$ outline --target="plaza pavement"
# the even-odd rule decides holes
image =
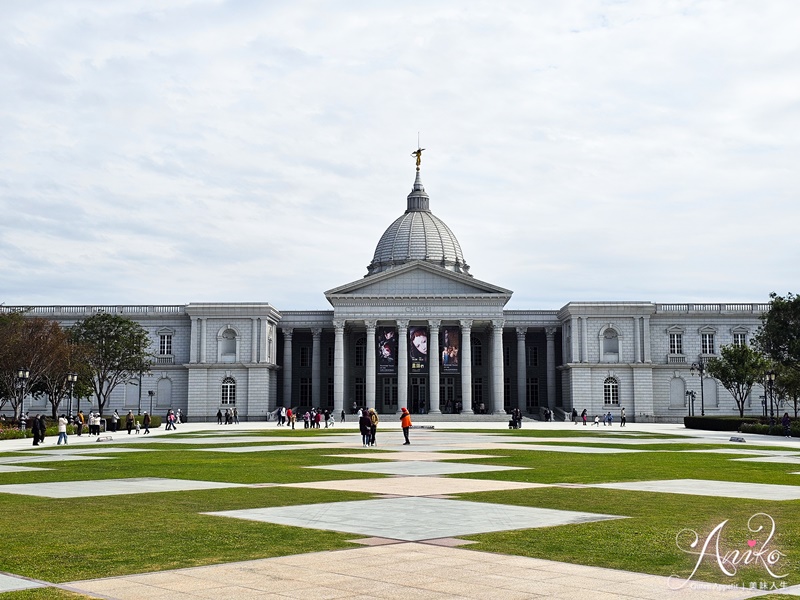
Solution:
[[[624,429],[574,426],[570,423],[524,423],[527,428],[572,431],[579,427],[586,432],[580,439],[566,437],[529,440],[501,435],[508,431],[498,423],[433,423],[435,430],[412,430],[412,446],[403,446],[399,425],[383,420],[379,432],[379,448],[356,455],[372,462],[324,467],[385,473],[391,477],[289,484],[285,486],[370,492],[377,496],[370,500],[211,513],[223,518],[241,518],[353,533],[364,547],[60,584],[56,586],[97,598],[171,600],[224,599],[349,598],[468,598],[661,599],[665,597],[745,599],[768,593],[692,582],[678,590],[679,581],[652,575],[469,550],[469,543],[454,536],[493,531],[546,527],[604,519],[624,519],[626,515],[604,515],[504,505],[488,505],[452,498],[456,493],[546,486],[538,484],[444,477],[440,474],[506,469],[510,467],[445,462],[457,459],[481,458],[480,450],[509,448],[553,452],[607,452],[621,449],[567,445],[582,442],[634,445],[655,442],[670,445],[670,440],[637,439],[637,434],[661,433],[690,436],[676,441],[730,445],[718,452],[743,455],[738,459],[779,461],[794,466],[800,457],[800,441],[745,435],[746,443],[729,442],[730,434],[687,430],[679,425],[630,424]],[[88,436],[70,437],[70,446],[56,449],[54,436],[35,449],[27,440],[0,441],[0,452],[26,452],[0,458],[0,473],[16,469],[35,469],[27,463],[81,460],[114,460],[136,450],[136,442],[179,441],[160,428],[148,436],[122,433],[110,434],[118,447],[106,447]],[[355,423],[337,424],[332,437],[305,442],[273,437],[270,445],[252,433],[276,429],[275,423],[247,423],[225,426],[192,423],[181,426],[177,433],[203,433],[196,443],[218,446],[197,451],[268,451],[326,447],[335,455],[337,450],[361,447]],[[102,494],[133,493],[240,486],[241,485],[156,478],[104,480]],[[796,500],[800,487],[702,481],[704,495]],[[4,493],[24,493],[49,497],[86,497],[87,482],[0,486],[0,502]],[[596,486],[674,493],[699,493],[697,480],[595,484]],[[53,584],[0,574],[0,592]],[[595,434],[613,432],[627,437],[613,441]],[[465,428],[481,430],[486,434],[446,432]],[[747,450],[747,443],[770,447],[776,450]],[[800,585],[781,592],[800,595]],[[462,456],[440,453],[458,451]],[[244,446],[222,447],[235,442]]]

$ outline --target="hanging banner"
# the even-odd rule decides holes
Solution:
[[[443,327],[440,331],[441,365],[441,373],[459,373],[460,331],[458,327],[452,327]]]
[[[397,353],[398,345],[396,328],[392,327],[378,327],[376,330],[377,374],[397,374]]]
[[[408,331],[409,353],[409,372],[414,373],[423,373],[428,371],[428,327],[409,327]]]

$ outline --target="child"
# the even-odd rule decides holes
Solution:
[[[137,436],[140,432],[140,424],[138,420],[136,420],[135,423],[135,430]]]

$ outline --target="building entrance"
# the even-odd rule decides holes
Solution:
[[[427,394],[427,377],[414,376],[410,378],[409,393],[409,404],[408,408],[411,413],[416,414],[428,413]]]
[[[455,412],[455,377],[442,377],[440,383],[440,411],[446,414],[451,414]]]

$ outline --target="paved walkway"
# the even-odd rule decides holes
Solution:
[[[467,598],[661,599],[667,597],[738,599],[751,598],[767,593],[691,582],[677,589],[684,582],[657,576],[470,550],[468,542],[453,537],[477,532],[542,527],[593,520],[625,518],[625,515],[606,515],[499,505],[487,512],[486,505],[455,499],[447,495],[484,490],[543,486],[534,484],[441,477],[437,475],[472,471],[476,465],[445,462],[457,457],[441,454],[440,450],[460,450],[462,459],[479,458],[482,448],[520,448],[528,446],[555,452],[559,449],[542,445],[543,439],[511,438],[497,423],[435,424],[435,430],[412,431],[412,446],[403,446],[398,424],[381,425],[378,450],[361,454],[370,463],[332,466],[344,470],[370,470],[394,475],[383,479],[357,479],[287,485],[301,487],[365,491],[380,495],[372,500],[212,513],[221,518],[244,518],[353,533],[364,547],[146,574],[73,582],[58,586],[93,597],[113,599],[265,599]],[[606,442],[597,433],[626,433],[625,443],[636,444],[636,432],[688,435],[698,443],[729,443],[733,453],[744,445],[729,442],[729,434],[690,431],[676,425],[629,424],[627,430],[584,427],[585,441]],[[208,431],[202,443],[263,442],[252,432],[277,429],[274,423],[244,423],[238,426],[191,424],[181,427],[178,433]],[[103,444],[85,436],[70,439],[70,447],[57,449],[60,460],[97,459]],[[354,424],[337,425],[335,432],[348,435],[309,440],[312,447],[329,447],[333,456],[340,448],[360,448]],[[146,493],[174,487],[176,480],[141,479],[117,481],[121,493]],[[800,442],[793,440],[768,440],[750,436],[749,442],[780,448],[766,458],[794,460],[800,453]],[[171,433],[156,429],[150,437],[113,433],[113,444],[126,443],[124,448],[106,448],[105,454],[134,449],[135,442],[165,440]],[[0,592],[46,584],[0,574]],[[276,447],[284,449],[308,447],[301,439],[273,438],[274,446],[241,446],[255,452]],[[0,461],[0,466],[23,468],[38,457],[29,452]],[[714,495],[727,496],[753,492],[744,484],[713,487]],[[39,484],[44,495],[71,495],[66,481],[58,491],[58,484]],[[29,442],[0,441],[0,451],[33,450]],[[576,427],[568,423],[532,423],[536,429],[574,431]],[[500,436],[442,431],[465,427],[488,430]],[[664,482],[660,491],[675,493],[682,483]],[[56,439],[36,450],[51,453]],[[800,585],[782,591],[800,595]],[[577,439],[564,437],[557,441],[575,444]],[[481,470],[508,469],[481,465]],[[563,451],[575,451],[576,446],[563,446]],[[109,494],[116,484],[106,481]],[[189,488],[202,482],[184,482]]]

